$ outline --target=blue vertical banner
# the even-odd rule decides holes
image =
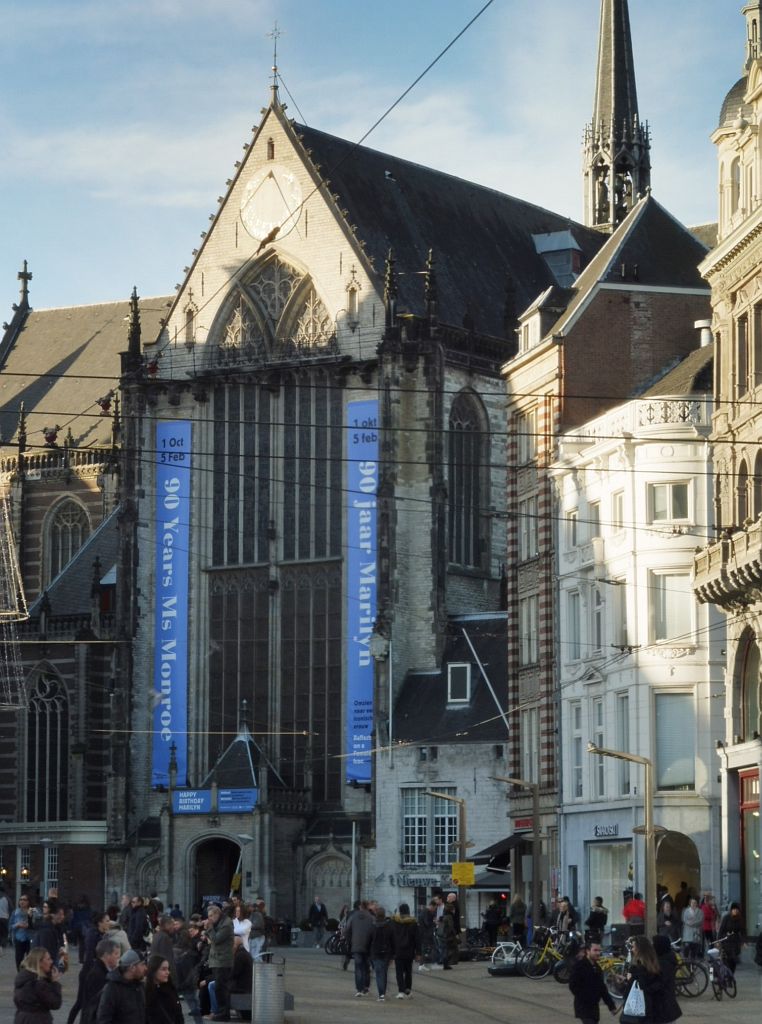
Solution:
[[[155,523],[155,630],[152,786],[167,785],[169,780],[170,745],[175,743],[179,783],[184,785],[187,775],[188,606],[191,470],[191,423],[187,421],[162,421],[156,425],[156,447],[157,457]]]
[[[347,580],[345,589],[347,604],[346,617],[347,629],[346,652],[347,678],[346,729],[346,776],[348,781],[370,782],[373,727],[374,670],[370,647],[377,606],[377,506],[379,441],[378,436],[378,400],[348,402],[346,427],[347,447]]]

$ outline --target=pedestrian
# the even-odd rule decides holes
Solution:
[[[671,897],[666,896],[662,901],[660,910],[657,915],[657,931],[659,935],[666,936],[671,942],[676,940],[680,937],[681,931],[681,924],[679,916]]]
[[[320,897],[316,895],[313,900],[308,912],[308,921],[315,935],[315,948],[319,948],[322,944],[325,932],[328,915],[327,909]]]
[[[638,892],[634,892],[623,906],[622,915],[629,926],[637,927],[642,927],[645,921],[646,909],[642,894]]]
[[[5,890],[0,887],[0,948],[4,948],[8,945],[9,939],[9,924],[11,913],[11,903]]]
[[[365,903],[360,903],[350,916],[348,920],[346,933],[350,951],[354,961],[356,997],[360,997],[369,993],[370,977],[369,956],[374,924],[373,919]]]
[[[233,921],[234,935],[242,937],[243,945],[247,952],[250,952],[250,936],[252,929],[252,922],[248,905],[239,902],[235,905],[233,913]],[[262,933],[264,936],[264,922],[262,922]]]
[[[740,958],[745,938],[745,927],[739,902],[732,902],[729,911],[722,917],[718,932],[718,939],[724,939],[723,946],[723,959],[734,974]]]
[[[203,951],[206,947],[200,922],[191,920],[181,928],[176,938],[175,949],[175,963],[177,974],[177,990],[187,1005],[189,1014],[193,1016],[201,1016],[198,997],[199,976],[200,972],[199,967]]]
[[[415,959],[421,957],[421,946],[418,925],[416,919],[410,915],[410,909],[408,903],[400,903],[397,914],[392,916],[393,953],[398,991],[397,999],[411,998],[412,992],[412,966]]]
[[[564,896],[559,901],[555,927],[561,935],[576,931],[578,918],[576,910],[571,903],[568,897]]]
[[[146,965],[137,952],[131,949],[121,955],[115,969],[109,972],[99,1000],[96,1016],[96,1024],[145,1024],[145,1002],[143,982],[146,971]]]
[[[258,901],[252,908],[249,916],[251,925],[250,929],[248,946],[247,951],[250,953],[252,960],[261,960],[266,946],[266,918],[265,905],[263,901]],[[245,942],[243,947],[247,948]]]
[[[624,995],[624,1001],[620,1024],[653,1024],[653,1004],[654,998],[661,988],[661,979],[659,963],[650,940],[641,934],[630,939],[631,957],[626,976],[627,985]],[[632,1003],[639,1000],[644,1012],[632,1016],[628,1003],[632,994]],[[637,995],[636,985],[642,996],[642,1000]]]
[[[682,911],[682,940],[688,956],[692,958],[697,958],[701,955],[702,945],[703,913],[695,897],[690,897],[688,906]]]
[[[81,1013],[80,1024],[94,1024],[101,993],[106,983],[108,973],[116,968],[122,952],[118,943],[108,938],[104,938],[97,944],[95,952],[95,959],[87,969],[81,981],[80,997],[81,1003]]]
[[[241,936],[235,936],[234,943],[234,956],[230,982],[230,994],[251,994],[253,985],[253,959],[251,953],[245,949]],[[246,1020],[250,1019],[250,1013],[246,1011],[238,1011],[242,1019]]]
[[[62,991],[58,971],[48,950],[43,947],[34,947],[27,955],[22,962],[14,983],[14,1004],[16,1008],[14,1024],[52,1024],[52,1011],[60,1008],[62,1001]]]
[[[176,929],[176,921],[168,914],[162,914],[159,918],[157,928],[153,935],[148,955],[149,959],[162,956],[168,962],[173,986],[177,986],[177,974],[174,953],[174,940]]]
[[[231,918],[224,914],[219,904],[210,904],[207,913],[207,920],[205,924],[206,937],[210,947],[208,961],[214,983],[214,991],[218,1009],[212,1016],[213,1020],[229,1021],[229,981],[233,963],[234,941],[234,932]]]
[[[496,900],[492,899],[482,915],[484,923],[484,927],[487,933],[489,946],[496,946],[499,927],[503,919],[503,913]]]
[[[586,944],[583,955],[575,960],[572,966],[569,979],[569,988],[574,997],[574,1015],[585,1024],[596,1024],[600,1019],[600,1002],[603,1001],[614,1016],[619,1009],[605,986],[603,974],[598,963],[601,953],[601,942],[591,941]]]
[[[69,930],[71,941],[77,945],[80,965],[85,963],[85,935],[92,922],[93,912],[88,897],[83,893],[74,906],[69,924]]]
[[[690,897],[690,892],[686,881],[681,881],[679,890],[675,897],[674,902],[675,907],[679,914],[682,915],[683,910],[688,906]]]
[[[10,917],[10,933],[14,948],[15,962],[17,971],[19,970],[22,961],[28,953],[31,946],[31,924],[30,901],[28,895],[21,895],[17,906]]]
[[[170,964],[168,958],[155,954],[149,957],[145,985],[145,1024],[183,1024],[183,1012],[177,991],[171,977]]]
[[[446,970],[450,970],[458,961],[459,936],[456,931],[455,927],[453,906],[449,903],[445,903],[443,913],[437,926],[437,933],[438,944],[442,952],[443,958],[441,966]]]
[[[509,909],[509,918],[513,937],[515,941],[520,942],[525,938],[527,906],[518,891],[511,901]]]
[[[608,910],[604,907],[602,897],[598,896],[593,898],[589,915],[585,922],[587,930],[586,938],[588,942],[597,943],[601,943],[608,918]]]
[[[371,939],[370,956],[373,965],[378,995],[378,1001],[385,1001],[389,963],[393,955],[393,930],[391,921],[387,917],[385,910],[382,906],[377,906]]]
[[[706,892],[702,900],[701,907],[703,917],[702,932],[704,949],[708,948],[716,939],[720,916],[717,908],[715,899],[711,892]]]
[[[34,945],[46,948],[60,973],[64,973],[68,966],[68,955],[65,928],[66,909],[52,899],[44,905],[48,910],[41,922],[34,938]]]
[[[459,939],[460,939],[461,929],[461,914],[459,901],[456,893],[452,892],[447,895],[445,902],[446,906],[449,906],[453,915],[453,921],[455,929]]]
[[[84,930],[83,943],[83,958],[78,979],[77,995],[67,1017],[67,1024],[74,1024],[82,1006],[84,980],[96,960],[96,949],[100,941],[107,932],[110,919],[104,912],[96,912]]]
[[[678,965],[677,956],[672,948],[668,936],[657,934],[653,939],[653,947],[658,960],[661,977],[661,985],[658,991],[654,993],[653,1006],[653,1018],[654,1024],[672,1024],[683,1014],[677,999],[675,979]]]
[[[127,925],[125,929],[132,949],[139,953],[144,953],[152,938],[152,931],[146,909],[142,897],[136,896],[132,898]]]

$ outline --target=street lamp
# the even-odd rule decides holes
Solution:
[[[467,848],[466,825],[467,818],[465,798],[455,796],[436,791],[426,790],[426,794],[456,803],[458,807],[458,858],[461,863],[465,862]],[[458,885],[458,897],[462,915],[462,927],[467,929],[466,889],[464,885]]]
[[[540,842],[539,783],[515,777],[491,777],[496,781],[500,781],[529,790],[532,795],[532,818],[533,822],[532,849],[532,925],[533,931],[537,928],[540,917],[541,892],[540,877]]]
[[[587,749],[589,753],[643,765],[644,769],[644,818],[643,831],[645,846],[645,900],[646,910],[645,927],[647,936],[652,937],[656,932],[657,905],[656,900],[656,854],[654,838],[655,834],[653,815],[654,792],[653,787],[653,762],[646,757],[600,747],[588,742]]]

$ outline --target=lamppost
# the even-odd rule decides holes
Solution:
[[[456,803],[458,807],[458,859],[461,863],[466,860],[467,842],[466,829],[467,815],[465,798],[454,796],[437,791],[425,790],[426,794]],[[464,885],[458,885],[458,896],[462,917],[462,928],[467,929],[466,889]]]
[[[540,872],[540,826],[539,795],[539,783],[515,777],[491,777],[496,781],[500,781],[529,790],[532,795],[532,819],[533,823],[532,844],[532,929],[536,929],[540,916],[541,893]]]
[[[589,753],[643,765],[644,769],[644,818],[643,831],[645,846],[645,891],[644,895],[646,908],[645,927],[647,936],[652,937],[656,932],[657,905],[656,900],[656,866],[655,833],[653,815],[654,792],[653,787],[653,762],[648,758],[639,755],[603,748],[588,742],[587,749]]]

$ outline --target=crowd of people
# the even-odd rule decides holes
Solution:
[[[185,919],[177,903],[167,911],[156,897],[122,896],[121,905],[93,912],[84,898],[73,908],[67,908],[53,895],[37,907],[23,894],[9,917],[9,938],[13,945],[17,972],[14,990],[15,1024],[52,1024],[52,1011],[61,1007],[61,976],[75,958],[80,962],[76,998],[66,1020],[68,1024],[184,1024],[181,997],[189,1013],[199,1020],[230,1021],[232,995],[252,992],[253,961],[263,957],[273,924],[261,899],[248,906],[239,899],[209,904],[204,915],[196,912]],[[242,1020],[251,1016],[245,1007],[237,1013]]]

